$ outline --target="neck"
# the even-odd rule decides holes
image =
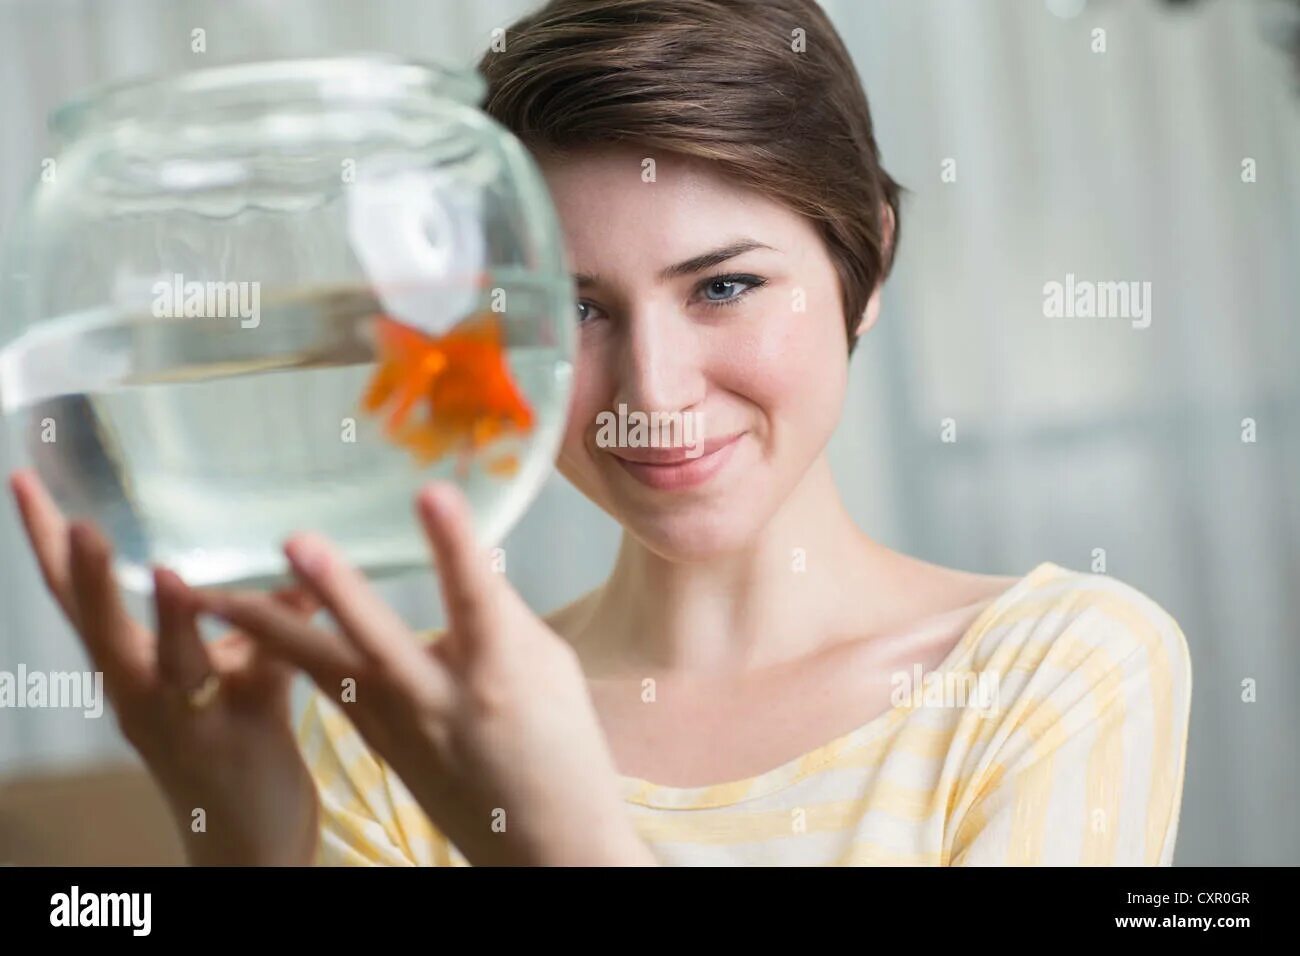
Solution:
[[[593,595],[593,606],[581,629],[589,670],[626,673],[669,672],[680,675],[736,674],[799,657],[849,625],[850,615],[872,605],[871,586],[885,572],[887,550],[858,531],[842,502],[823,453],[753,542],[742,550],[691,562],[667,560],[624,532],[615,567],[603,587]]]

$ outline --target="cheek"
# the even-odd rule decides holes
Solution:
[[[847,348],[839,305],[810,299],[807,310],[799,312],[777,306],[766,310],[740,332],[731,333],[719,361],[734,389],[752,402],[780,418],[803,419],[838,407],[842,397],[847,365]]]

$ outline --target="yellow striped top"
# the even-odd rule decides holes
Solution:
[[[1177,623],[1147,595],[1109,576],[1076,572],[1045,561],[987,606],[934,672],[897,676],[893,706],[880,716],[799,758],[745,780],[694,788],[667,787],[624,775],[619,780],[625,804],[643,840],[663,865],[1171,865],[1183,788],[1192,671],[1185,639]],[[304,754],[317,782],[321,806],[320,865],[469,865],[426,817],[395,773],[369,751],[338,706],[315,692],[298,727]]]

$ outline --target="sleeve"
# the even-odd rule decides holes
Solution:
[[[1176,622],[1146,596],[1111,579],[1102,579],[1096,589],[1069,603],[1046,650],[1032,655],[1033,641],[1025,642],[1010,670],[1025,669],[1029,674],[1010,695],[999,694],[1002,712],[958,805],[966,806],[955,827],[948,858],[954,866],[1017,865],[1171,866],[1183,788],[1191,688],[1191,666],[1186,641]]]
[[[366,747],[348,719],[314,690],[299,723],[298,736],[305,760],[316,783],[319,801],[320,829],[315,866],[417,866],[403,837],[383,768]]]

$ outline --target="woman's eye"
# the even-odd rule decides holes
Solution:
[[[738,276],[721,276],[706,280],[702,287],[704,298],[709,305],[723,305],[737,301],[750,292],[764,284],[764,280],[754,276]]]
[[[588,303],[579,301],[577,304],[578,314],[578,321],[580,325],[599,314],[599,309]]]

